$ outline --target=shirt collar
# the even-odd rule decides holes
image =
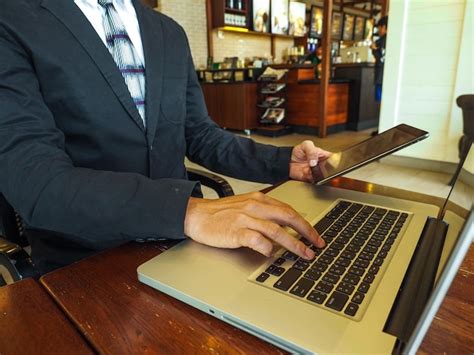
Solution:
[[[81,3],[85,5],[90,6],[96,7],[98,4],[97,0],[75,0],[76,3]],[[131,4],[131,0],[112,0],[114,5],[121,6],[129,5]]]

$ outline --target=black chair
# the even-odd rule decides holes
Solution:
[[[2,235],[0,235],[0,287],[20,280],[27,277],[35,277],[39,276],[36,270],[29,254],[25,249],[29,244],[24,232],[24,228],[22,219],[14,210],[1,193],[0,195],[0,222]],[[188,176],[191,181],[199,181],[203,185],[212,189],[221,197],[231,196],[235,194],[226,180],[217,175],[195,169],[188,169]]]
[[[461,108],[463,117],[463,135],[460,139],[458,144],[459,156],[460,160],[458,166],[456,170],[461,169],[464,162],[474,141],[474,94],[460,95],[456,100],[457,106]],[[453,185],[455,181],[452,178],[448,185]]]

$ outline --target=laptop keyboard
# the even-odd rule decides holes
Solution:
[[[262,285],[279,291],[317,306],[325,308],[356,320],[361,318],[377,283],[381,279],[390,250],[395,248],[397,238],[406,224],[409,214],[404,212],[343,200],[338,200],[333,208],[314,226],[326,242],[326,247],[322,249],[311,246],[317,256],[311,261],[301,258],[289,251],[282,251],[254,273],[249,279]],[[305,238],[300,239],[307,245],[311,245]]]

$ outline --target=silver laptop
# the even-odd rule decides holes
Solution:
[[[270,192],[270,196],[290,204],[316,227],[328,244],[312,262],[306,261],[283,249],[269,259],[249,249],[229,250],[212,248],[187,240],[155,257],[138,268],[138,278],[142,282],[239,328],[293,353],[338,352],[392,352],[395,348],[404,352],[416,351],[470,244],[473,232],[472,212],[467,222],[455,214],[433,205],[340,189],[289,181]]]

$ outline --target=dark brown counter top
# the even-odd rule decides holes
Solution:
[[[336,68],[341,67],[343,68],[348,67],[374,67],[375,65],[375,63],[365,62],[363,63],[341,63],[333,64]]]
[[[329,84],[336,84],[349,83],[352,81],[349,79],[341,79],[335,78],[329,80]],[[318,79],[312,79],[308,80],[298,80],[298,84],[320,84],[320,80]]]

